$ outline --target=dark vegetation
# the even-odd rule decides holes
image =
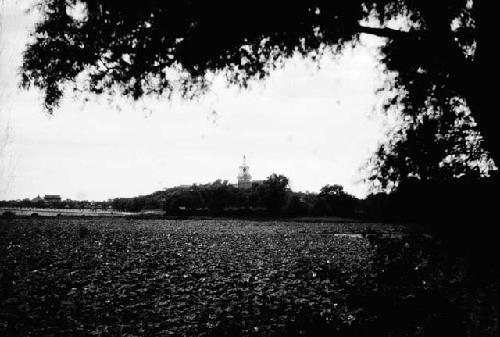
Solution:
[[[60,209],[64,208],[69,209],[107,209],[111,205],[111,201],[102,201],[94,202],[86,200],[77,200],[67,199],[60,201],[53,201],[49,202],[42,200],[36,200],[27,198],[20,200],[0,200],[0,207],[4,207],[23,208],[31,208],[54,209]]]
[[[466,0],[421,1],[363,0],[333,2],[323,0],[275,1],[271,3],[260,0],[249,5],[223,1],[216,2],[188,1],[165,2],[156,0],[137,1],[127,0],[40,0],[37,5],[42,15],[24,55],[22,86],[34,86],[43,90],[46,110],[53,112],[62,96],[71,89],[98,94],[119,94],[136,100],[146,95],[171,96],[177,94],[188,99],[209,91],[213,73],[225,76],[230,84],[248,88],[252,81],[265,79],[273,70],[282,66],[288,58],[296,54],[317,61],[327,49],[339,54],[346,45],[359,43],[360,34],[370,34],[385,39],[380,51],[380,60],[389,76],[383,91],[386,96],[386,111],[399,110],[405,118],[397,139],[405,139],[408,133],[444,144],[459,144],[467,132],[485,139],[475,142],[497,159],[500,154],[494,109],[496,102],[494,88],[483,77],[497,69],[494,34],[496,26],[495,9],[489,2],[473,2]],[[466,153],[463,146],[453,150],[448,146],[450,156]],[[394,27],[389,24],[396,19],[404,24]],[[83,76],[87,81],[75,81]]]
[[[261,184],[255,184],[249,189],[239,189],[226,181],[222,182],[218,180],[210,184],[198,185],[194,184],[187,187],[176,187],[157,192],[150,195],[133,198],[116,198],[110,203],[116,210],[136,212],[149,209],[164,209],[167,215],[201,215],[224,216],[272,216],[276,217],[285,216],[338,216],[353,217],[359,209],[359,200],[345,191],[341,185],[325,185],[319,193],[313,193],[293,192],[288,185],[288,178],[282,175],[272,174]]]
[[[39,219],[1,220],[0,229],[0,336],[44,335],[73,336],[163,335],[206,336],[405,336],[494,336],[498,316],[492,303],[493,283],[471,288],[465,260],[445,254],[443,244],[429,236],[398,226],[378,224],[311,224],[235,221],[148,221],[120,219],[82,220]],[[354,232],[366,235],[337,235]]]
[[[289,189],[286,176],[272,175],[263,185],[255,186],[248,190],[241,190],[225,182],[217,181],[211,184],[177,187],[134,198],[119,198],[112,200],[111,204],[115,210],[138,212],[143,210],[164,208],[167,215],[258,216],[291,217],[321,217],[332,216],[353,218],[376,221],[390,221],[417,222],[428,225],[435,229],[442,229],[449,223],[456,229],[463,223],[486,218],[494,210],[496,199],[491,197],[499,190],[498,174],[493,173],[488,177],[479,178],[465,176],[449,179],[430,179],[423,181],[417,178],[408,178],[391,191],[374,193],[361,200],[346,192],[341,185],[326,185],[317,193],[296,192]],[[274,185],[269,182],[279,178],[283,183]]]
[[[163,210],[166,215],[173,216],[197,216],[266,217],[323,216],[353,217],[360,211],[359,200],[345,191],[341,185],[325,185],[319,193],[311,193],[295,192],[290,189],[288,183],[288,178],[283,175],[272,174],[261,184],[254,184],[251,189],[245,190],[239,189],[225,181],[218,180],[208,184],[196,184],[170,188],[147,195],[129,198],[116,198],[96,203],[103,209],[110,207],[114,210],[126,212],[141,212],[151,210]],[[10,207],[71,208],[91,208],[90,203],[86,201],[79,201],[67,200],[56,203],[45,203],[41,201],[34,202],[28,199],[17,201],[0,201],[0,207]]]
[[[463,223],[486,218],[495,207],[495,198],[490,197],[499,189],[498,175],[494,172],[488,177],[478,179],[466,175],[460,178],[448,179],[430,179],[423,181],[417,178],[408,178],[391,191],[374,193],[363,199],[359,199],[348,193],[338,184],[324,186],[318,193],[295,192],[288,187],[288,178],[282,175],[273,174],[261,184],[254,184],[251,189],[240,189],[224,181],[217,180],[213,183],[176,187],[170,188],[147,195],[129,198],[115,198],[99,204],[106,209],[110,206],[113,210],[128,212],[146,212],[150,210],[162,210],[164,215],[176,217],[189,216],[259,218],[298,218],[303,217],[312,218],[341,217],[369,221],[410,222],[426,225],[431,229],[457,231]],[[37,207],[37,203],[31,203],[27,200],[20,201],[0,201],[0,206],[21,207]],[[78,201],[63,201],[59,207],[70,206]],[[4,218],[16,215],[8,211],[3,213]],[[53,205],[43,204],[45,208]],[[452,224],[452,229],[446,224]]]

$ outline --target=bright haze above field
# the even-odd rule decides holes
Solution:
[[[133,102],[118,98],[110,101],[105,97],[90,96],[88,102],[69,93],[51,117],[42,108],[42,97],[36,90],[26,91],[18,89],[22,52],[36,18],[35,14],[24,13],[31,1],[1,1],[0,70],[0,199],[32,198],[39,194],[59,194],[64,198],[96,200],[145,194],[167,187],[183,184],[213,182],[216,178],[235,183],[242,156],[246,155],[253,179],[264,179],[272,173],[280,173],[289,177],[293,190],[317,192],[325,184],[342,184],[348,192],[363,197],[367,191],[360,169],[383,138],[387,121],[380,111],[380,99],[375,92],[384,79],[378,65],[376,52],[377,38],[362,36],[362,46],[347,48],[344,54],[336,58],[326,55],[320,63],[320,69],[313,63],[297,58],[290,60],[284,68],[275,72],[268,80],[245,91],[226,87],[222,80],[218,80],[211,93],[195,101],[187,102],[154,98]]]

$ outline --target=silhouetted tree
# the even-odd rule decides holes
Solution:
[[[406,180],[416,178],[424,182],[431,180],[446,180],[466,177],[478,179],[489,174],[497,168],[483,147],[483,140],[476,127],[469,113],[460,109],[460,106],[450,105],[447,111],[429,111],[413,116],[407,115],[395,129],[391,131],[386,140],[368,162],[369,175],[368,180],[376,191],[391,191]]]
[[[226,207],[231,206],[232,202],[232,198],[233,194],[231,190],[231,186],[227,182],[222,182],[218,180],[213,183],[208,185],[205,190],[205,197],[206,205],[211,214],[218,215],[222,213]]]
[[[296,53],[315,60],[327,49],[339,52],[348,43],[357,42],[361,33],[377,35],[386,39],[381,49],[381,59],[387,72],[395,75],[384,88],[388,94],[387,109],[396,107],[409,115],[422,114],[430,108],[439,111],[454,99],[469,107],[481,133],[485,138],[486,149],[497,159],[500,154],[500,145],[492,106],[495,101],[495,92],[483,76],[496,69],[495,39],[490,38],[496,27],[492,2],[463,0],[417,1],[404,0],[346,1],[304,0],[292,2],[281,0],[271,2],[259,0],[248,3],[194,1],[68,0],[41,0],[37,6],[43,14],[24,55],[22,84],[26,87],[33,85],[45,91],[45,107],[50,111],[56,107],[68,83],[77,82],[77,88],[95,93],[114,92],[137,99],[145,94],[168,95],[177,92],[188,99],[209,89],[212,74],[224,74],[230,83],[245,87],[253,80],[265,78],[274,69],[282,65],[284,60]],[[397,20],[402,24],[392,29],[389,23]]]
[[[255,187],[252,193],[253,195],[254,205],[264,207],[272,214],[280,214],[286,206],[289,189],[288,187],[289,181],[286,176],[273,173],[263,183]]]
[[[349,216],[353,216],[356,207],[357,201],[355,197],[345,192],[343,186],[336,184],[332,185],[327,185],[321,188],[320,192],[317,199],[317,204],[316,209],[324,215]]]

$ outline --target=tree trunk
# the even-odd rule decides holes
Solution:
[[[469,78],[471,90],[468,101],[472,114],[485,141],[485,146],[498,167],[500,164],[500,132],[497,120],[498,115],[499,93],[497,89],[499,80],[498,73],[499,61],[495,46],[497,47],[496,27],[498,19],[494,17],[497,13],[493,7],[495,3],[487,1],[475,1],[474,4],[476,21],[477,39],[477,44],[474,62],[475,66],[474,74]]]

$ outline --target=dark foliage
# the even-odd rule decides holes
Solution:
[[[358,209],[359,211],[358,203],[358,199],[344,191],[343,186],[335,184],[336,185],[327,185],[322,188],[318,196],[318,200],[315,206],[315,210],[321,215],[332,215],[332,214],[340,216],[353,217]]]
[[[382,220],[397,220],[418,221],[425,224],[440,223],[453,226],[477,219],[485,220],[487,216],[493,214],[495,201],[492,197],[499,186],[499,177],[497,173],[492,176],[478,180],[473,177],[466,177],[444,180],[435,179],[423,182],[416,178],[408,179],[399,185],[393,192],[388,194],[384,193],[373,194],[363,200],[364,208],[369,216]]]
[[[163,209],[167,215],[182,216],[196,215],[201,216],[255,217],[334,216],[352,217],[359,216],[362,212],[358,199],[344,191],[341,185],[328,185],[323,188],[320,194],[297,192],[292,191],[288,186],[288,177],[278,174],[273,174],[261,183],[255,184],[249,189],[239,189],[235,186],[218,180],[210,184],[182,186],[170,188],[147,195],[133,198],[117,198],[110,201],[113,208],[120,211],[137,212],[152,209]],[[332,193],[331,188],[338,189],[338,194]]]
[[[251,196],[253,205],[259,207],[264,207],[272,214],[278,215],[283,213],[289,197],[290,193],[288,186],[289,183],[288,178],[283,175],[273,174],[265,180],[263,184],[254,187]]]
[[[483,141],[470,115],[463,111],[455,111],[460,108],[458,103],[445,112],[427,112],[413,116],[406,116],[397,127],[388,134],[386,141],[371,158],[367,166],[369,173],[368,181],[376,191],[392,191],[400,184],[405,184],[407,180],[420,180],[425,184],[429,181],[445,181],[459,178],[474,179],[478,180],[494,172],[496,168],[488,153],[484,150]]]
[[[108,201],[93,202],[85,200],[74,200],[68,199],[58,202],[48,202],[43,200],[29,199],[28,198],[21,200],[0,200],[0,207],[25,208],[60,209],[66,208],[73,209],[90,209],[98,207],[102,209],[108,208],[112,204]]]
[[[229,1],[208,2],[202,1],[159,1],[41,0],[38,6],[43,16],[24,55],[23,84],[26,88],[32,84],[45,91],[45,106],[51,111],[57,105],[68,83],[79,82],[85,90],[95,93],[116,92],[136,99],[146,94],[169,95],[176,92],[187,98],[202,93],[209,87],[212,74],[224,73],[231,83],[245,87],[251,80],[264,78],[287,58],[296,53],[315,60],[327,47],[339,52],[346,43],[356,42],[361,33],[375,34],[387,39],[381,50],[382,60],[388,72],[395,72],[394,80],[387,83],[386,92],[392,93],[388,101],[388,107],[398,106],[407,116],[417,116],[431,109],[435,111],[447,111],[449,105],[457,100],[470,108],[493,158],[498,156],[496,131],[491,123],[495,117],[492,111],[494,93],[482,76],[496,69],[494,59],[494,40],[490,38],[495,26],[494,12],[489,2],[474,2],[463,0],[425,1],[395,0],[365,1],[329,1],[319,0],[256,2],[246,4]],[[402,17],[407,28],[388,28],[388,22]],[[75,81],[81,74],[87,81]],[[378,24],[369,26],[366,18]]]

